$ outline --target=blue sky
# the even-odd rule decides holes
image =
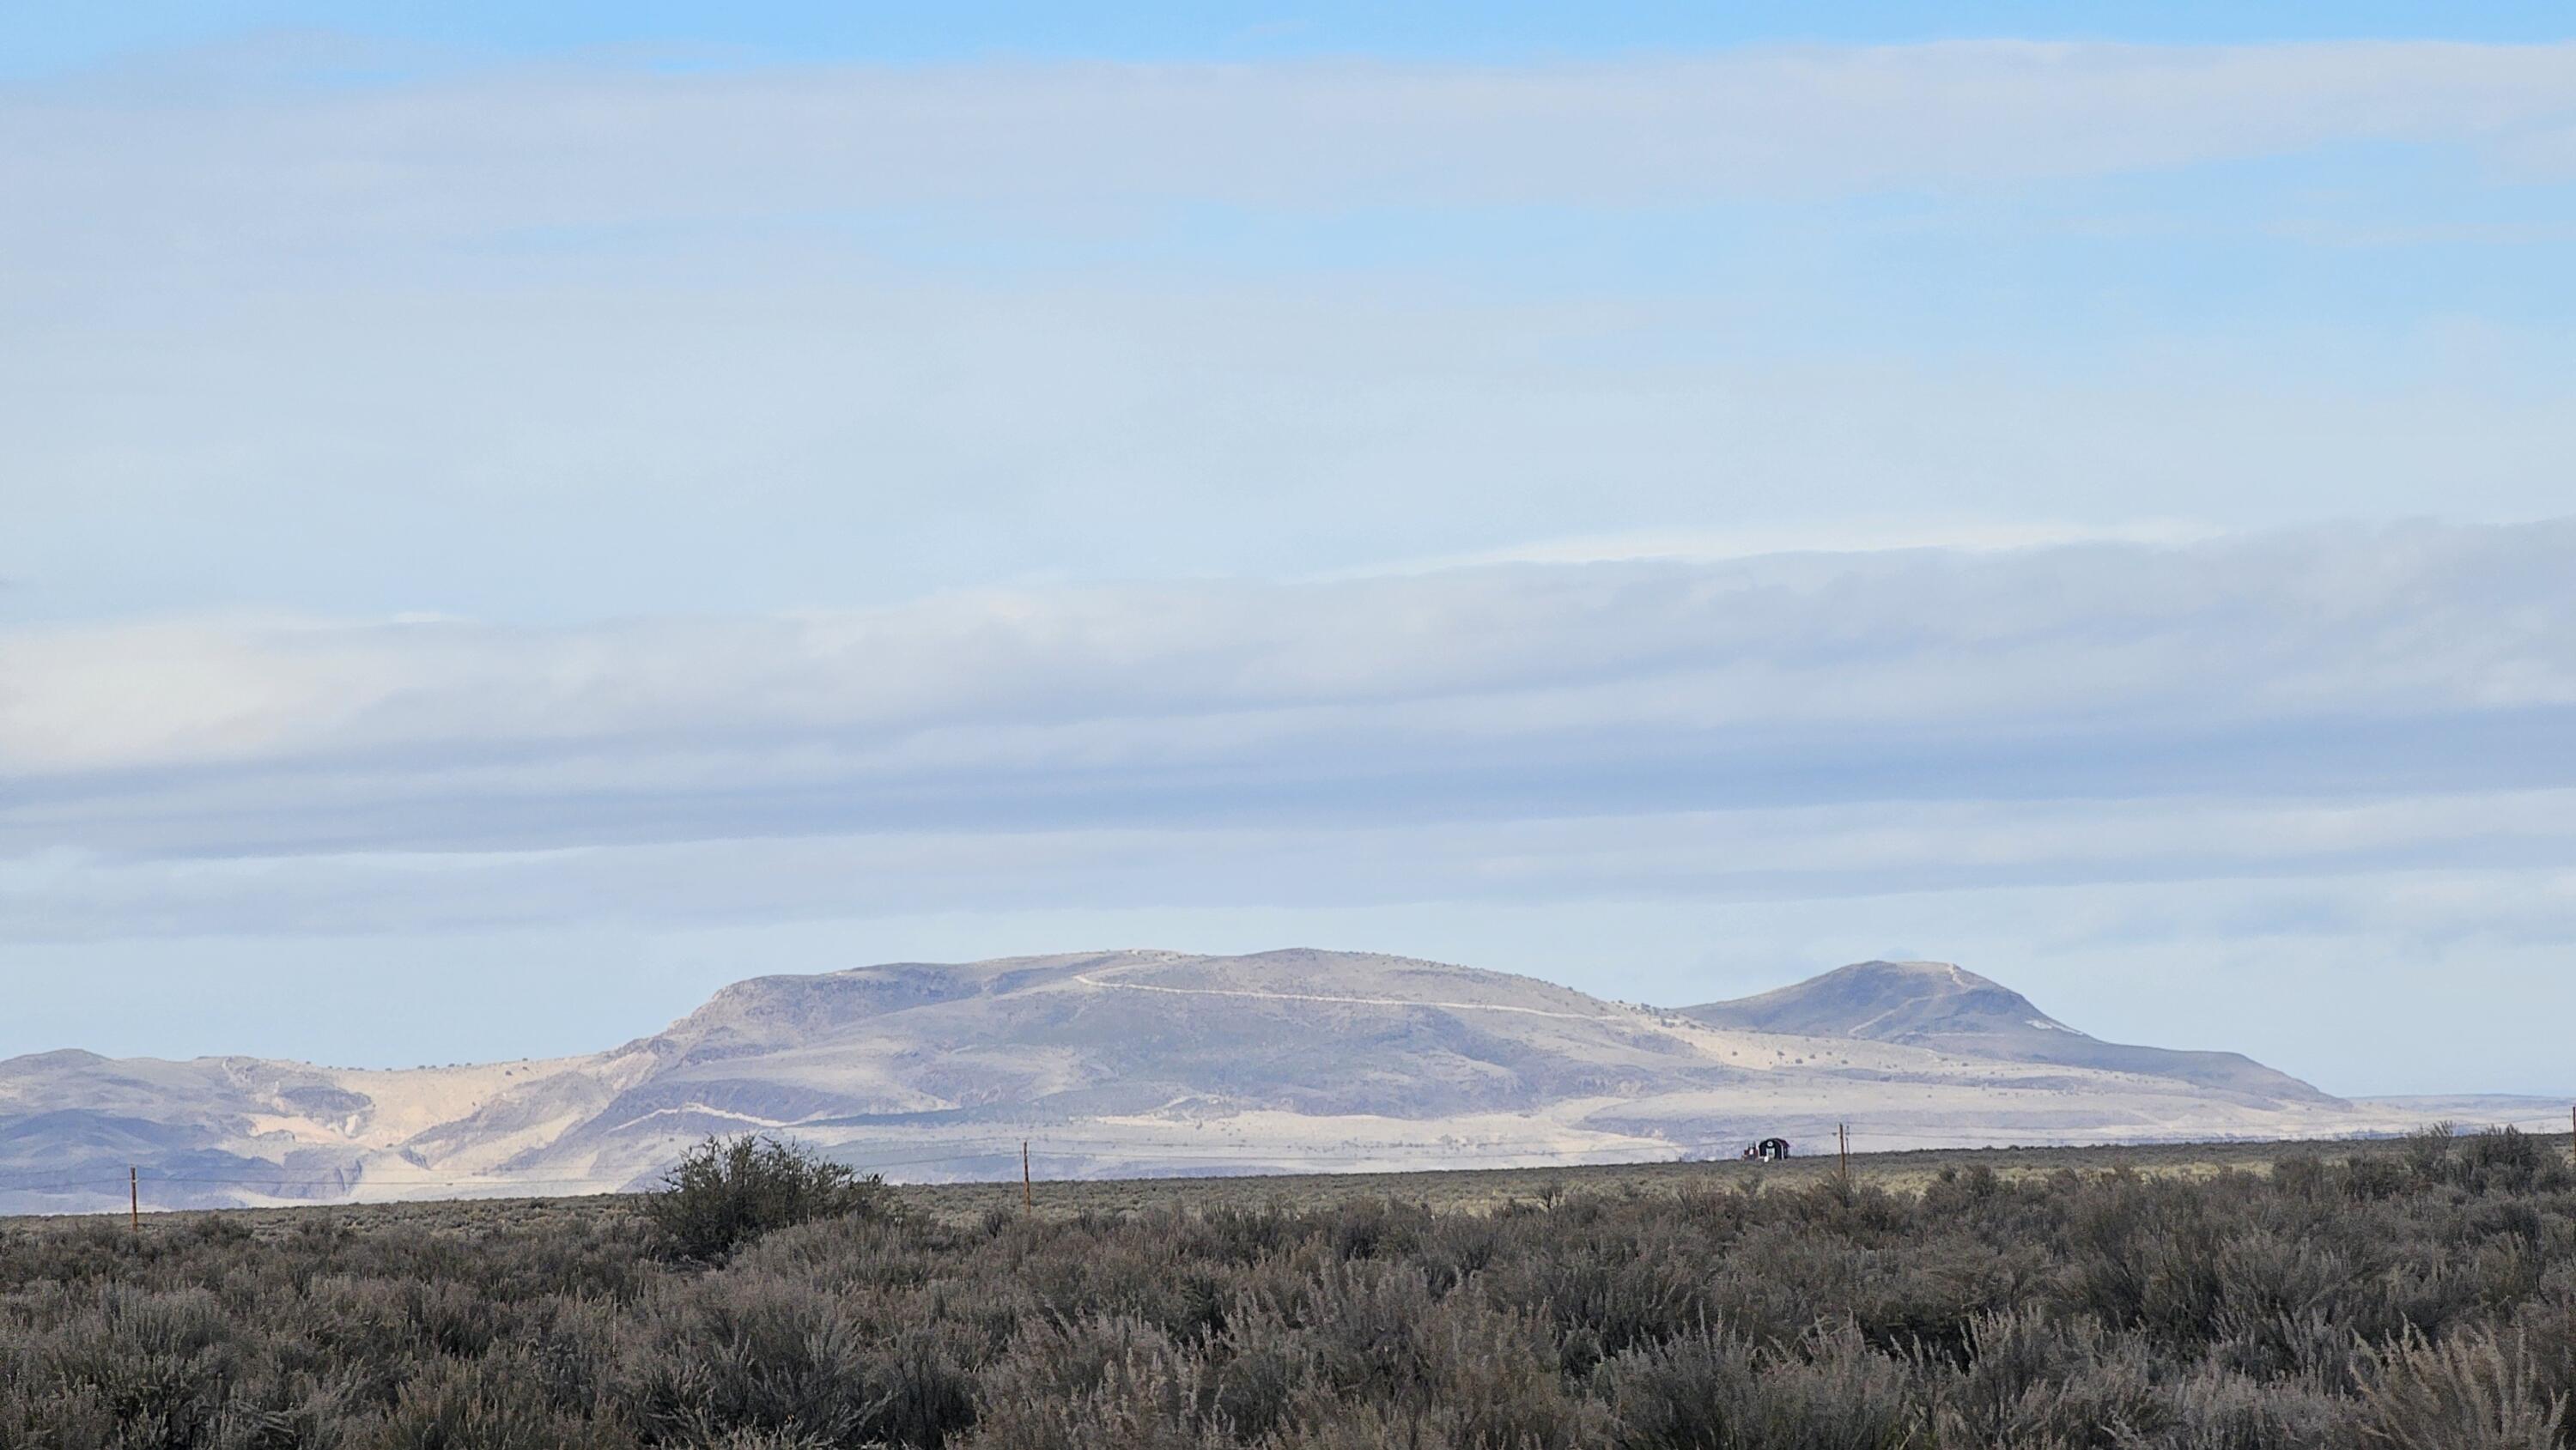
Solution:
[[[651,1028],[744,974],[1107,945],[1371,947],[1538,973],[1611,995],[1677,1003],[1741,994],[1870,954],[1955,958],[2105,1036],[2244,1049],[2343,1092],[2569,1088],[2545,1034],[2497,1040],[2493,1004],[2576,1011],[2576,829],[2568,826],[2576,560],[2576,46],[2544,7],[1837,7],[1826,20],[1765,7],[920,8],[139,6],[13,13],[0,59],[0,433],[0,967],[14,993],[0,1047],[440,1061],[578,1050]]]
[[[2363,38],[2539,42],[2567,39],[2571,28],[2563,7],[2536,3],[2463,6],[2426,3],[1870,4],[1806,7],[1746,4],[1174,4],[1075,7],[1018,3],[926,5],[567,3],[539,6],[473,3],[380,5],[241,3],[216,0],[153,0],[114,7],[12,6],[9,70],[22,76],[60,73],[146,54],[288,31],[348,35],[485,57],[550,57],[585,48],[659,48],[714,53],[740,63],[799,61],[949,62],[1004,56],[1170,60],[1342,55],[1506,61],[1802,42],[1882,44],[2010,37],[2206,44]]]

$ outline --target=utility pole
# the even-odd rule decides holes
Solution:
[[[1029,1143],[1024,1139],[1023,1153],[1024,1218],[1033,1214],[1033,1182],[1031,1174]]]
[[[139,1238],[139,1167],[130,1165],[129,1172],[130,1202],[130,1226],[133,1233]]]
[[[1838,1145],[1840,1157],[1840,1171],[1844,1186],[1848,1188],[1850,1180],[1850,1153],[1848,1123],[1838,1124]]]

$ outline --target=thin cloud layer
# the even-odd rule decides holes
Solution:
[[[1133,829],[891,830],[590,846],[536,851],[332,852],[208,859],[54,850],[0,861],[0,941],[95,942],[124,939],[415,934],[605,926],[651,931],[719,924],[1059,911],[1374,910],[1432,901],[1493,910],[1544,903],[1663,902],[1713,906],[1883,898],[1902,894],[2164,887],[2164,924],[2124,923],[2126,939],[2172,935],[2184,921],[2217,936],[2206,893],[2214,884],[2296,883],[2310,904],[2285,912],[2275,901],[2233,920],[2240,935],[2261,936],[2290,924],[2474,934],[2532,949],[2576,927],[2576,789],[2218,802],[2205,797],[2036,801],[1916,801],[1420,822],[1374,816]]]
[[[0,184],[45,224],[0,232],[12,251],[46,236],[129,242],[96,198],[139,185],[195,248],[227,240],[455,236],[496,229],[700,222],[830,206],[944,203],[1081,207],[1178,195],[1259,205],[1568,203],[1666,206],[1715,197],[2022,182],[2257,158],[2354,141],[2468,145],[2495,167],[2564,176],[2576,114],[2576,47],[2403,42],[2197,47],[1982,42],[1734,53],[1703,58],[1492,68],[1312,62],[1257,65],[1004,65],[669,75],[539,68],[369,87],[187,89],[163,75],[142,94],[103,83],[21,87],[0,106],[0,133],[52,141],[0,151]]]
[[[2569,783],[2558,735],[2576,706],[2576,523],[2330,529],[2165,546],[2123,544],[1483,568],[1301,583],[1211,582],[950,595],[894,609],[783,617],[647,620],[589,627],[214,621],[18,630],[0,635],[0,756],[16,799],[0,829],[15,847],[215,856],[306,850],[517,849],[882,830],[1053,829],[1586,815],[1878,799],[2113,798],[2211,790],[2484,789]]]

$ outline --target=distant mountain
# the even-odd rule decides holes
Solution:
[[[1292,950],[1231,958],[1132,950],[956,964],[905,963],[737,983],[662,1033],[576,1059],[404,1071],[352,1070],[233,1057],[166,1063],[61,1051],[0,1062],[0,1212],[121,1208],[129,1165],[141,1168],[147,1205],[165,1207],[614,1190],[650,1184],[692,1141],[752,1129],[792,1136],[890,1176],[938,1180],[1016,1173],[1023,1140],[1046,1176],[1499,1166],[1725,1155],[1758,1135],[1819,1142],[1848,1121],[1861,1148],[2321,1135],[2406,1129],[2416,1116],[2401,1105],[2345,1102],[2237,1055],[2105,1044],[2053,1021],[2009,989],[1946,964],[1864,963],[1764,996],[1671,1012],[1603,1000],[1532,978],[1374,954]]]
[[[1839,968],[1812,979],[1757,996],[1681,1009],[1682,1014],[1713,1025],[1767,1032],[1868,1039],[1999,1061],[2054,1064],[2176,1080],[2255,1104],[2299,1103],[2328,1104],[2336,1101],[2310,1085],[2237,1053],[2165,1049],[2104,1042],[2051,1018],[2018,992],[1947,962],[1873,960]]]

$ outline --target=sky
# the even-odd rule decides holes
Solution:
[[[0,51],[0,1052],[231,1053],[386,1066],[583,1052],[657,1029],[725,982],[759,973],[1120,946],[1379,949],[1539,975],[1615,998],[1679,1005],[1750,993],[1874,955],[1956,960],[2106,1038],[2242,1050],[2338,1092],[2576,1091],[2556,1025],[2576,1005],[2576,22],[2543,5],[1491,6],[340,6],[246,2],[9,8]]]

